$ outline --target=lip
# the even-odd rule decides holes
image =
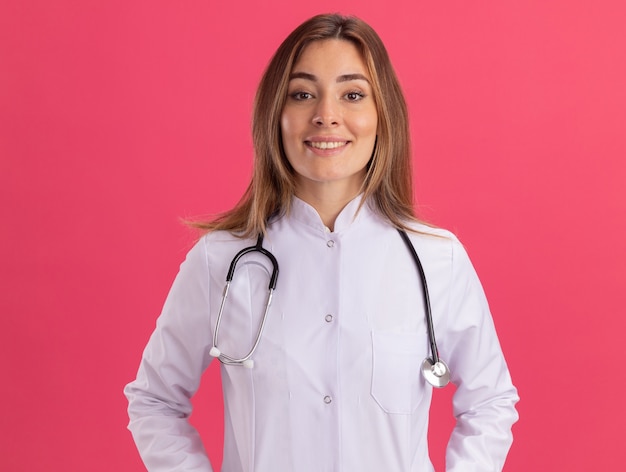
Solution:
[[[338,135],[315,135],[317,136],[312,136],[305,138],[304,142],[346,142],[350,141],[350,140]]]
[[[306,138],[304,141],[305,147],[316,155],[325,156],[330,156],[338,154],[342,152],[347,148],[351,141],[341,136],[312,136]],[[342,143],[344,144],[336,147],[330,147],[324,149],[312,146],[311,143]]]

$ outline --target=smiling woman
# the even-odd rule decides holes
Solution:
[[[334,43],[362,72],[349,71],[343,66],[334,71],[340,83],[349,82],[363,86],[369,85],[370,99],[375,104],[377,121],[375,145],[367,163],[367,170],[361,189],[363,201],[368,200],[394,225],[400,228],[409,229],[405,222],[414,220],[410,135],[406,102],[387,52],[380,38],[370,26],[357,18],[334,15],[319,15],[299,26],[282,43],[272,58],[260,82],[255,99],[252,130],[255,153],[253,178],[245,194],[237,206],[213,221],[196,223],[203,230],[225,230],[249,237],[265,232],[270,217],[288,213],[291,207],[299,175],[294,169],[285,152],[283,136],[283,115],[291,100],[309,98],[315,96],[309,92],[295,96],[289,92],[295,78],[314,84],[316,77],[311,71],[297,70],[295,66],[300,66],[304,56],[308,56],[323,43]],[[321,62],[333,60],[326,55]],[[357,99],[358,93],[345,98]]]
[[[452,233],[419,223],[413,212],[409,135],[405,102],[385,48],[376,33],[360,19],[324,14],[302,23],[279,47],[259,84],[254,111],[255,173],[246,193],[235,209],[201,226],[209,231],[193,248],[182,265],[142,359],[136,380],[127,386],[131,431],[149,471],[212,471],[197,431],[190,424],[191,402],[206,368],[214,358],[220,359],[225,415],[223,470],[229,472],[311,471],[432,471],[427,442],[428,416],[433,386],[455,383],[454,410],[457,423],[447,448],[447,471],[500,471],[512,441],[511,426],[517,419],[517,390],[513,387],[481,285],[464,249]]]
[[[343,40],[326,40],[315,42],[306,47],[294,67],[290,77],[287,100],[281,118],[282,143],[289,163],[296,173],[295,195],[315,207],[325,225],[331,229],[340,210],[361,192],[367,171],[367,165],[374,152],[378,122],[376,106],[372,92],[366,65],[354,44]]]

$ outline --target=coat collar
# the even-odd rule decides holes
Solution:
[[[344,232],[353,226],[363,218],[366,218],[372,214],[370,206],[366,203],[359,209],[362,199],[362,195],[358,195],[344,207],[337,217],[333,233],[340,233]],[[330,231],[324,224],[315,208],[297,197],[294,196],[292,202],[289,215],[287,217],[312,228],[317,231],[328,233]]]

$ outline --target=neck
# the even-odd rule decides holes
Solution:
[[[325,226],[334,231],[335,222],[337,217],[344,207],[360,193],[360,189],[348,192],[344,191],[331,191],[331,189],[327,189],[316,187],[312,188],[303,186],[299,186],[296,192],[296,196],[310,205],[316,210]]]

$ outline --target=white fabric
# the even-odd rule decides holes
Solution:
[[[413,259],[398,233],[365,204],[354,218],[360,201],[357,197],[337,217],[334,233],[327,231],[313,207],[295,198],[290,215],[271,223],[263,246],[276,255],[280,268],[277,288],[262,339],[254,355],[254,369],[232,366],[221,366],[225,406],[224,472],[275,472],[432,471],[427,444],[428,414],[432,390],[420,374],[420,365],[429,352],[420,280]],[[124,389],[129,401],[130,428],[148,471],[212,471],[198,433],[189,425],[190,401],[209,362],[213,333],[228,267],[235,253],[256,241],[237,239],[222,231],[205,235],[189,253],[178,274],[141,361],[137,378]],[[420,234],[410,234],[427,276],[440,355],[449,365],[456,388],[453,403],[457,423],[447,449],[447,472],[500,471],[512,440],[511,426],[517,419],[517,393],[511,382],[481,285],[463,247],[450,232],[415,224]],[[241,260],[229,293],[219,337],[219,347],[226,355],[241,356],[251,348],[265,301],[270,267],[268,261],[257,254]]]

